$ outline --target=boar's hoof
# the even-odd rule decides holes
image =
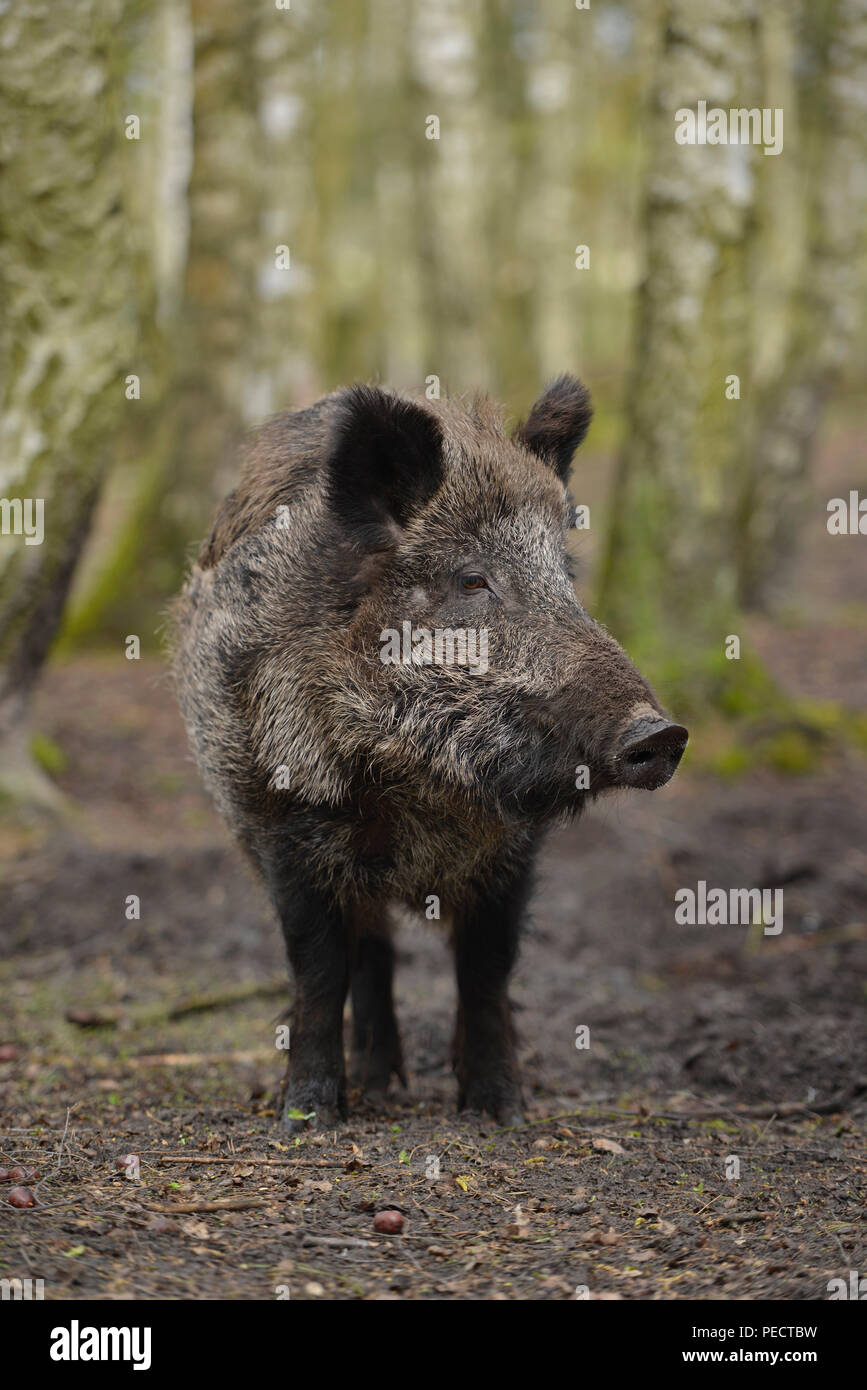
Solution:
[[[400,1046],[398,1043],[394,1048],[377,1050],[369,1052],[354,1052],[352,1060],[351,1075],[353,1084],[359,1087],[367,1094],[381,1095],[388,1091],[392,1076],[396,1077],[405,1090],[407,1085]]]
[[[284,1127],[291,1136],[306,1133],[312,1130],[328,1130],[339,1127],[346,1116],[346,1112],[332,1107],[322,1106],[312,1111],[303,1111],[300,1107],[288,1104],[284,1112]]]
[[[470,1083],[458,1096],[458,1110],[467,1110],[488,1116],[505,1128],[523,1124],[525,1119],[520,1091],[513,1083],[484,1082],[486,1083]]]
[[[325,1130],[337,1127],[346,1118],[347,1112],[345,1097],[337,1093],[334,1083],[317,1088],[305,1086],[302,1092],[290,1090],[287,1096],[283,1112],[283,1125],[290,1134],[300,1134],[314,1130]]]

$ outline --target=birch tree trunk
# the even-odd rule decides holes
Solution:
[[[135,371],[134,272],[122,202],[123,161],[135,156],[135,143],[125,140],[119,78],[126,0],[20,0],[3,15],[0,39],[0,293],[0,495],[8,504],[0,537],[0,794],[19,800],[56,804],[56,794],[29,757],[27,704],[54,637],[123,412],[136,406],[124,398],[124,374]],[[44,539],[32,545],[17,529],[17,502],[44,506]]]
[[[739,577],[741,602],[748,607],[768,607],[786,590],[806,512],[810,462],[825,403],[850,353],[857,329],[863,256],[867,242],[867,0],[838,0],[809,13],[816,30],[810,52],[813,87],[803,95],[800,128],[807,150],[800,174],[806,185],[806,244],[791,316],[788,349],[780,372],[766,384],[761,403],[754,454],[757,466],[742,508],[744,519]]]
[[[732,539],[733,515],[748,463],[749,401],[726,398],[726,378],[738,375],[742,388],[750,374],[752,348],[749,318],[748,251],[754,198],[755,162],[762,149],[751,144],[680,144],[675,141],[676,114],[679,109],[753,107],[757,91],[755,10],[749,0],[710,0],[698,7],[689,0],[667,0],[662,18],[663,35],[649,119],[651,147],[645,198],[646,274],[639,292],[634,362],[627,400],[627,437],[620,456],[614,492],[614,508],[601,573],[600,608],[613,631],[645,668],[677,686],[679,676],[692,678],[711,648],[722,652],[738,590]],[[665,672],[660,672],[660,651],[666,651]]]

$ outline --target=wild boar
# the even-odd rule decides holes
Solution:
[[[573,588],[566,541],[576,510],[566,486],[571,462],[592,418],[589,393],[577,379],[562,375],[509,437],[499,408],[486,397],[422,401],[363,384],[337,391],[307,409],[272,418],[249,445],[237,487],[224,502],[174,612],[174,669],[182,712],[205,783],[263,881],[281,922],[295,985],[285,1116],[287,1126],[331,1126],[347,1113],[342,1014],[351,992],[354,1079],[373,1090],[405,1075],[392,991],[394,962],[389,912],[392,903],[429,916],[435,903],[453,943],[459,1004],[454,1049],[459,1105],[514,1123],[523,1105],[508,990],[541,838],[552,821],[579,814],[588,799],[611,787],[659,788],[673,776],[688,732],[668,718],[619,645],[582,607]]]

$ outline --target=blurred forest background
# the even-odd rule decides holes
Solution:
[[[829,501],[867,498],[867,323],[863,314],[867,225],[867,0],[340,0],[0,0],[0,1162],[40,1166],[31,1209],[0,1200],[0,1276],[44,1278],[47,1298],[212,1298],[399,1297],[593,1298],[820,1299],[867,1262],[863,1241],[867,920],[867,534],[829,532]],[[598,412],[574,465],[573,492],[591,520],[573,539],[581,599],[605,621],[691,736],[683,770],[664,791],[608,798],[548,841],[514,992],[530,1123],[501,1132],[455,1115],[451,1055],[455,999],[444,936],[408,919],[398,930],[399,997],[409,1091],[357,1105],[341,1138],[276,1139],[283,1052],[273,1045],[287,980],[274,916],[209,802],[191,758],[162,655],[162,616],[235,473],[238,443],[267,416],[361,379],[417,392],[490,390],[517,420],[560,372],[583,376]],[[679,925],[675,892],[686,883],[785,893],[785,927]],[[677,143],[677,111],[781,110],[783,147]],[[409,1241],[366,1239],[383,1204],[409,1214]],[[12,524],[25,499],[44,501],[44,541],[34,545]],[[431,1181],[418,1160],[442,1153],[442,1181]],[[141,1181],[116,1165],[128,1151],[141,1155]]]
[[[765,714],[781,696],[756,656],[725,657],[744,612],[782,614],[805,534],[823,537],[829,564],[847,540],[831,536],[808,491],[817,444],[838,430],[863,431],[866,346],[863,303],[867,184],[867,0],[613,0],[582,9],[566,0],[224,0],[19,0],[2,14],[0,157],[0,494],[45,499],[45,543],[0,536],[0,747],[7,790],[36,792],[26,711],[48,651],[115,650],[136,633],[146,656],[158,654],[161,614],[234,471],[238,440],[272,411],[307,405],[323,392],[362,378],[420,391],[436,376],[443,392],[489,388],[517,418],[554,374],[574,370],[591,385],[598,419],[575,469],[575,499],[591,505],[591,527],[577,538],[583,593],[683,716]],[[784,150],[769,156],[760,145],[684,146],[674,141],[676,110],[709,106],[783,109]],[[857,728],[828,704],[795,711],[800,726]]]

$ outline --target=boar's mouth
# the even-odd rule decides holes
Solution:
[[[507,822],[528,821],[538,824],[576,815],[601,792],[621,788],[655,789],[667,783],[677,767],[688,738],[686,728],[669,720],[647,698],[633,720],[601,702],[597,709],[588,700],[586,691],[549,694],[494,685],[486,690],[487,698],[476,698],[487,686],[486,676],[453,671],[434,704],[428,683],[394,690],[386,721],[391,749],[384,748],[377,781],[395,780],[411,798],[416,794],[426,803],[473,805]]]
[[[512,795],[525,809],[556,814],[563,809],[573,812],[602,791],[627,788],[656,790],[669,782],[676,771],[688,741],[688,729],[662,715],[641,715],[615,738],[596,721],[596,728],[575,729],[554,713],[546,702],[533,698],[523,700],[524,713],[537,732],[537,741]]]

